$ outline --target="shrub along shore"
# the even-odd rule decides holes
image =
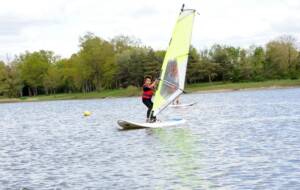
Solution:
[[[253,90],[275,88],[281,88],[300,87],[300,79],[296,80],[272,80],[261,82],[244,82],[236,83],[228,82],[226,83],[222,82],[202,83],[187,85],[186,89],[187,93],[208,93],[221,92],[241,90]],[[62,100],[87,99],[115,98],[120,97],[133,97],[140,96],[141,92],[141,89],[133,86],[129,86],[129,87],[122,89],[104,90],[100,92],[78,93],[63,93],[52,95],[41,95],[30,97],[12,98],[0,97],[0,103],[25,102],[43,101]]]

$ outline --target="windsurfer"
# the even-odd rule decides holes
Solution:
[[[148,108],[147,113],[147,121],[145,122],[154,122],[156,121],[156,117],[153,117],[152,114],[150,118],[150,114],[153,106],[152,97],[154,93],[155,88],[158,82],[158,80],[154,80],[156,81],[152,82],[152,77],[150,76],[146,76],[144,79],[143,92],[142,97],[142,101],[147,107]]]

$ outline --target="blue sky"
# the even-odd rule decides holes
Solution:
[[[1,2],[0,11],[0,59],[6,61],[8,57],[13,58],[13,56],[25,52],[25,50],[34,51],[42,49],[51,50],[63,57],[67,57],[79,50],[78,39],[88,31],[108,40],[117,35],[123,34],[139,38],[143,44],[148,45],[156,49],[165,49],[168,44],[173,27],[181,6],[184,2],[187,8],[197,9],[200,15],[196,17],[193,34],[192,43],[197,49],[207,48],[216,43],[245,47],[248,47],[253,44],[262,45],[283,34],[290,34],[300,40],[300,0],[294,0],[178,0],[111,0],[107,1],[97,0],[12,0]]]

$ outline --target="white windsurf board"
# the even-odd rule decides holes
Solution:
[[[148,123],[138,122],[122,120],[118,120],[118,123],[120,127],[119,129],[124,130],[135,129],[152,128],[159,128],[175,126],[180,125],[186,123],[186,120],[182,119],[175,119],[171,120],[162,122],[158,121],[153,123]]]

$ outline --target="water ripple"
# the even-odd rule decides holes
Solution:
[[[0,189],[181,189],[300,189],[300,105],[299,101],[300,89],[246,91],[225,93],[197,94],[184,95],[180,100],[187,103],[199,102],[192,107],[179,109],[166,109],[159,118],[165,120],[169,118],[184,118],[189,121],[186,125],[178,127],[148,130],[118,131],[116,121],[124,118],[140,121],[144,120],[146,110],[139,98],[124,98],[93,100],[0,104]],[[82,112],[86,110],[92,111],[91,117],[83,117]]]

